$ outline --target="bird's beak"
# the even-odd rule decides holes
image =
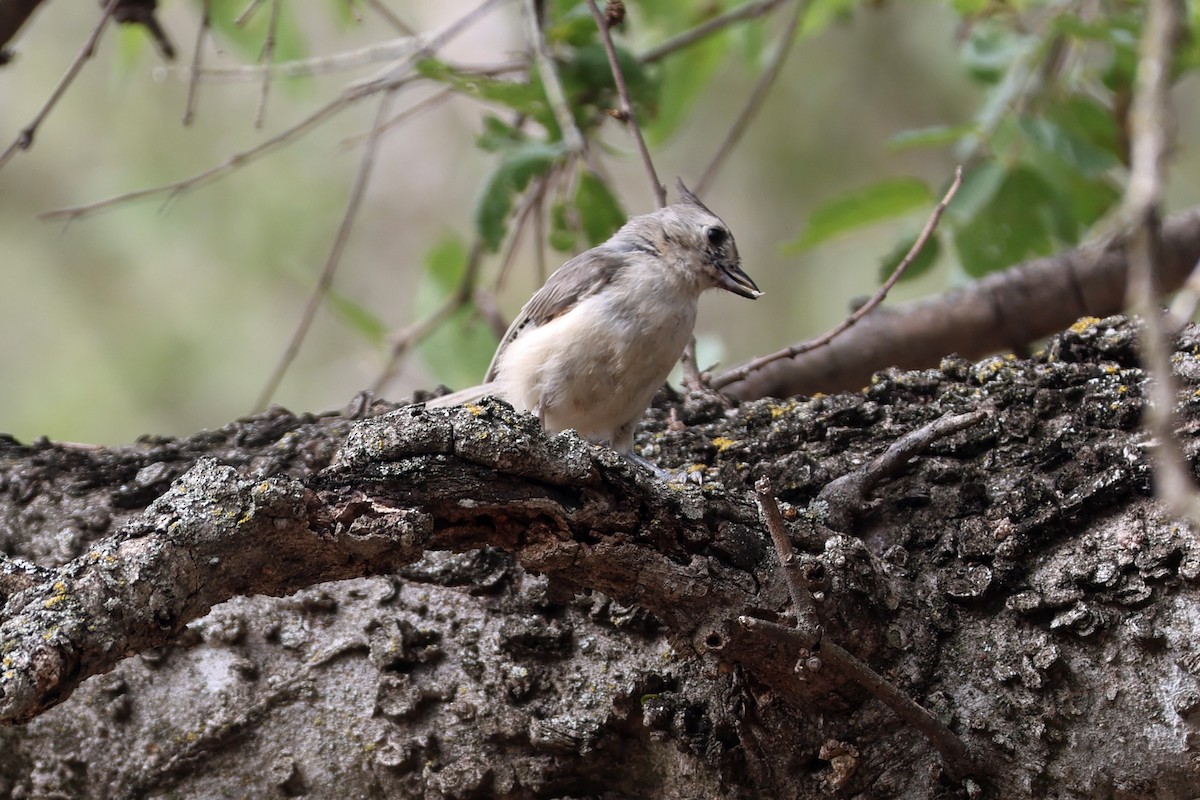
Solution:
[[[731,292],[750,299],[755,299],[763,294],[752,279],[743,271],[737,263],[732,264],[722,264],[718,270],[717,282],[720,287]]]

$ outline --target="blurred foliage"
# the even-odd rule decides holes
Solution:
[[[904,276],[908,282],[932,271],[965,280],[1076,244],[1100,228],[1118,203],[1127,177],[1129,105],[1144,14],[1142,2],[938,0],[906,4],[876,0],[809,0],[790,57],[805,67],[780,81],[722,179],[720,208],[737,221],[743,253],[759,253],[751,273],[774,267],[778,277],[760,308],[781,304],[755,322],[763,337],[732,352],[800,335],[799,324],[838,310],[826,294],[855,259],[883,278],[910,247],[956,162],[965,165],[964,182],[934,236]],[[647,197],[630,198],[619,188],[644,183],[618,113],[619,99],[598,30],[585,2],[545,0],[541,25],[571,119],[587,145],[578,153],[568,145],[538,71],[511,57],[525,51],[516,2],[499,7],[485,23],[497,50],[464,63],[443,49],[424,51],[413,86],[450,90],[460,100],[451,123],[471,128],[473,144],[453,153],[472,185],[473,205],[462,196],[399,227],[388,217],[397,201],[373,199],[385,219],[368,263],[397,268],[398,293],[376,296],[378,283],[339,276],[325,303],[341,332],[366,346],[365,370],[376,369],[393,331],[462,298],[448,322],[418,346],[431,376],[456,388],[479,380],[496,340],[473,294],[458,289],[474,246],[491,254],[476,287],[495,296],[521,248],[547,246],[565,256],[605,240]],[[626,23],[612,32],[638,120],[668,183],[672,174],[699,175],[779,49],[784,20],[796,0],[629,0]],[[125,277],[132,288],[165,261],[191,281],[217,260],[248,283],[244,298],[270,297],[264,317],[273,328],[255,365],[267,360],[312,280],[308,273],[345,196],[327,154],[361,121],[339,120],[343,128],[326,136],[317,155],[273,154],[299,186],[235,174],[209,191],[226,210],[202,248],[177,243],[187,219],[132,215],[132,226],[157,235],[153,248],[120,229],[88,229],[114,264],[145,250],[151,266]],[[13,210],[174,180],[193,167],[145,127],[151,111],[129,116],[120,90],[147,95],[147,109],[166,117],[136,66],[138,49],[153,54],[143,31],[120,31],[117,77],[84,107],[124,125],[79,145],[69,192],[53,195],[39,177],[27,181]],[[277,65],[398,40],[362,2],[280,3],[209,0],[216,54],[262,62],[269,31],[274,40],[269,60]],[[175,396],[202,397],[204,369],[229,361],[222,352],[188,361],[192,340],[212,335],[199,311],[193,330],[170,330],[181,343],[145,357],[150,383],[174,369],[193,382],[158,390],[170,407]],[[250,132],[214,86],[201,86],[203,138]],[[390,1],[403,19],[438,8],[417,30],[437,31],[478,4]],[[1174,79],[1187,82],[1200,64],[1198,5],[1192,1]],[[919,20],[944,19],[937,46],[957,48],[957,60],[915,65],[932,44]],[[671,48],[662,46],[735,9],[760,11]],[[100,330],[125,289],[114,275],[96,284],[108,292],[91,323]],[[85,328],[70,334],[99,352],[131,348],[124,339],[113,345]],[[783,243],[787,252],[804,251],[804,270],[767,264]],[[871,16],[890,14],[888,27],[863,40],[849,38]],[[163,10],[194,23],[203,1],[163,5]],[[305,86],[349,86],[344,74],[289,82]],[[64,102],[32,153],[40,158],[58,120],[70,118]],[[230,135],[215,151],[222,161],[244,144]],[[87,155],[123,137],[129,145],[95,160]],[[253,109],[260,87],[251,77],[240,98]],[[413,257],[395,242],[417,228]],[[767,218],[788,229],[765,234],[754,225]],[[169,295],[177,282],[164,271],[156,289]],[[411,192],[409,171],[386,188]],[[843,258],[850,240],[872,255]],[[186,53],[188,29],[176,22],[177,42]],[[339,345],[328,345],[321,358],[343,358]],[[251,334],[227,329],[228,339],[247,340]],[[27,120],[10,110],[14,132]],[[70,126],[90,134],[78,117]],[[514,278],[512,292],[529,288]]]

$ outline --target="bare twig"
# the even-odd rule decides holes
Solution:
[[[466,270],[454,292],[443,303],[428,316],[411,324],[394,335],[392,346],[388,361],[370,389],[372,395],[379,396],[395,376],[402,361],[410,349],[438,328],[453,314],[468,303],[473,297],[483,253],[482,242],[476,240],[469,253]]]
[[[769,12],[781,4],[785,0],[757,0],[730,10],[688,30],[674,36],[642,54],[640,58],[642,63],[653,63],[674,52],[703,40],[715,32],[738,22],[759,17]]]
[[[244,27],[249,21],[257,10],[265,0],[250,0],[248,6],[235,18],[234,23],[237,27]]]
[[[535,6],[536,0],[523,0],[523,14],[527,31],[544,92],[560,129],[564,141],[567,145],[571,154],[583,153],[585,147],[585,141],[577,126],[565,94],[555,65],[547,49],[544,34],[538,20],[537,10]]]
[[[864,507],[873,489],[882,481],[897,474],[912,458],[929,447],[934,442],[978,424],[988,416],[988,411],[980,410],[956,415],[946,415],[897,439],[881,454],[865,465],[826,484],[818,495],[818,499],[826,504],[829,527],[840,532],[850,533],[854,515]]]
[[[198,29],[194,48],[184,112],[182,124],[186,126],[190,125],[194,119],[194,112],[200,72],[202,67],[204,46],[211,24],[211,0],[203,0],[201,22]]]
[[[1144,322],[1141,339],[1144,363],[1151,378],[1145,423],[1155,443],[1155,472],[1156,494],[1174,513],[1200,525],[1200,498],[1181,444],[1177,437],[1176,384],[1172,374],[1170,348],[1162,314],[1158,306],[1160,291],[1158,273],[1162,250],[1160,214],[1165,164],[1172,121],[1169,96],[1172,64],[1181,38],[1182,3],[1177,0],[1153,0],[1149,6],[1141,45],[1131,113],[1131,173],[1121,212],[1125,224],[1132,226],[1128,246],[1130,264],[1127,297]]]
[[[773,362],[802,354],[824,346],[854,325],[883,302],[889,292],[923,248],[933,233],[945,209],[961,185],[962,179],[962,166],[956,168],[954,180],[942,199],[937,205],[911,248],[889,277],[872,298],[841,323],[826,333],[814,339],[753,360],[742,366],[714,378],[710,384],[715,390],[744,379],[752,373]]]
[[[795,0],[793,13],[769,62],[751,92],[750,96],[716,152],[705,169],[695,188],[696,196],[702,196],[715,178],[716,174],[740,139],[759,110],[778,76],[796,37],[796,32],[807,5],[807,0]]]
[[[255,411],[263,410],[270,401],[295,357],[309,329],[318,309],[324,301],[338,267],[372,173],[384,122],[390,110],[394,92],[386,92],[381,100],[376,117],[373,135],[367,142],[341,223],[317,284],[310,296],[299,321],[280,359],[255,403]]]
[[[610,31],[604,16],[594,0],[586,0],[599,29],[602,41],[617,89],[621,105],[619,112],[620,117],[628,126],[635,140],[645,170],[652,184],[657,207],[666,206],[666,189],[658,177],[635,114],[627,85],[620,67]]]
[[[271,11],[264,41],[259,60],[265,65],[270,65],[273,59],[276,42],[276,38],[281,6],[281,0],[272,0]],[[272,79],[272,73],[269,69],[264,71],[258,103],[256,110],[254,128],[261,129],[265,115],[265,110],[270,90]]]
[[[502,289],[508,278],[515,260],[517,249],[528,224],[533,221],[537,224],[540,219],[540,211],[542,200],[547,189],[552,184],[559,173],[559,169],[553,168],[548,172],[536,177],[523,195],[520,206],[515,215],[515,224],[511,226],[507,244],[504,249],[500,268],[493,283],[493,292]],[[563,171],[569,170],[572,165],[569,161],[561,167]],[[537,239],[535,245],[540,247],[541,240]]]
[[[416,36],[417,32],[407,24],[380,0],[365,0],[379,15],[383,17],[395,28],[400,32],[409,36]]]
[[[100,19],[81,49],[41,109],[27,126],[21,130],[16,139],[0,156],[0,169],[4,166],[18,150],[26,150],[31,147],[38,129],[80,72],[85,62],[93,56],[99,39],[111,18],[120,0],[109,0],[102,13]]]
[[[682,381],[684,388],[690,391],[701,390],[707,388],[701,371],[697,363],[696,338],[693,334],[686,346],[681,358],[682,372]]]
[[[238,82],[262,80],[264,74],[269,73],[278,78],[294,78],[328,74],[360,68],[367,65],[385,61],[391,62],[421,51],[428,43],[428,38],[420,36],[407,36],[371,44],[359,49],[331,54],[270,64],[250,64],[222,67],[210,67],[199,69],[199,75],[192,75],[189,68],[169,69],[171,73],[186,74],[190,80],[201,78],[207,81]]]
[[[445,87],[398,113],[382,125],[380,130],[384,132],[390,131],[420,114],[437,106],[454,96],[456,90],[450,87]],[[347,149],[367,141],[375,133],[373,129],[346,138],[339,143],[340,148]]]
[[[1200,262],[1198,262],[1178,292],[1170,307],[1171,327],[1176,328],[1182,328],[1194,315],[1200,304]]]
[[[800,636],[803,648],[812,649],[820,639],[821,630],[811,589],[790,540],[769,477],[763,476],[755,483],[755,495],[762,517],[774,543],[797,617],[796,630]]]
[[[57,209],[40,215],[44,219],[61,219],[73,220],[132,201],[165,193],[170,198],[214,180],[266,154],[277,147],[294,139],[319,123],[363,99],[379,92],[394,90],[419,78],[407,71],[423,55],[439,48],[480,18],[482,13],[501,0],[485,0],[482,4],[438,33],[428,38],[423,46],[408,56],[401,65],[391,65],[382,73],[347,87],[339,96],[298,123],[252,148],[234,155],[218,165],[188,178],[168,184],[130,192],[82,205]]]

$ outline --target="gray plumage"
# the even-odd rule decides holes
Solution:
[[[699,295],[708,288],[722,288],[752,299],[762,294],[741,268],[736,245],[727,227],[680,183],[681,202],[650,213],[633,217],[606,242],[569,260],[530,298],[501,340],[482,385],[430,401],[429,406],[446,406],[475,401],[488,394],[500,396],[519,409],[535,413],[549,433],[572,428],[587,439],[606,442],[623,453],[632,449],[635,427],[692,336]]]

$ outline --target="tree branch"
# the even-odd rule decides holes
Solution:
[[[1065,327],[1084,316],[1105,317],[1123,309],[1128,260],[1122,238],[1023,263],[963,288],[871,315],[821,349],[769,365],[724,390],[742,400],[768,396],[778,397],[862,388],[876,371],[889,367],[916,369],[936,366],[943,357],[952,353],[970,359],[1028,344]],[[1163,292],[1180,286],[1200,258],[1200,207],[1168,218],[1163,225],[1159,278]]]

